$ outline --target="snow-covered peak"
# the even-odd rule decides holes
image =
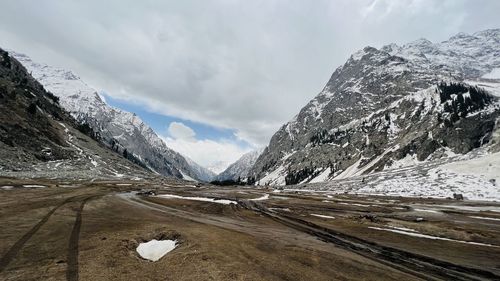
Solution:
[[[251,151],[243,155],[235,162],[227,167],[223,172],[218,175],[216,179],[221,181],[228,180],[243,180],[241,181],[247,180],[248,174],[250,170],[253,166],[262,152],[263,152],[264,148],[260,148],[253,151]]]
[[[187,161],[183,156],[169,148],[164,142],[140,117],[133,113],[109,106],[94,89],[85,83],[82,79],[72,72],[61,68],[54,67],[36,62],[26,55],[13,51],[9,53],[21,62],[26,69],[49,91],[60,98],[60,104],[78,121],[91,127],[105,145],[119,152],[127,150],[127,155],[133,155],[140,164],[160,174],[179,177],[188,177],[203,181],[208,181],[213,177],[213,173],[203,168],[191,160]]]
[[[445,143],[460,153],[467,153],[474,145],[473,136],[480,135],[487,139],[488,131],[473,132],[487,122],[486,118],[494,118],[498,113],[495,108],[496,104],[486,95],[474,94],[479,103],[469,107],[461,105],[462,114],[458,116],[456,106],[459,102],[446,101],[446,94],[439,96],[439,91],[471,91],[467,81],[496,76],[496,69],[500,69],[500,30],[488,30],[471,35],[459,34],[444,42],[434,43],[426,39],[419,39],[402,45],[390,44],[379,49],[366,47],[356,52],[341,66],[336,69],[324,89],[314,98],[289,122],[281,127],[272,137],[268,147],[257,160],[249,174],[258,182],[273,184],[292,184],[337,177],[341,174],[348,175],[360,167],[361,174],[382,168],[381,163],[402,158],[410,152],[427,156]],[[454,122],[467,115],[469,124],[454,130]],[[450,117],[444,127],[442,116]],[[462,96],[461,100],[469,99],[470,94]],[[452,104],[456,108],[450,113]],[[452,94],[457,97],[463,93]],[[464,127],[471,131],[465,132]]]
[[[477,78],[500,66],[500,29],[491,29],[475,33],[471,35],[464,33],[460,33],[441,43],[433,43],[426,39],[420,39],[404,45],[400,47],[395,44],[391,44],[383,47],[380,49],[395,56],[399,56],[422,66],[433,69],[433,71],[450,72],[457,71],[463,74],[467,78]]]

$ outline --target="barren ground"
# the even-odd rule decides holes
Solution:
[[[48,180],[25,181],[5,178],[0,180],[0,280],[466,280],[500,280],[500,204],[489,202],[454,201],[450,200],[372,196],[335,195],[324,192],[281,192],[260,188],[197,186],[187,183],[162,181],[148,182],[103,181],[99,182],[60,182]],[[178,239],[178,247],[155,263],[139,258],[135,250],[139,243],[153,239]],[[225,204],[134,194],[141,189],[155,190],[158,195],[165,194],[235,200],[237,204]],[[23,185],[38,185],[32,188]]]

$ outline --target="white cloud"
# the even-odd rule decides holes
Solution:
[[[250,150],[250,148],[242,148],[237,144],[229,140],[222,139],[217,141],[208,139],[200,140],[195,138],[196,134],[194,130],[181,122],[171,122],[168,128],[169,137],[160,136],[170,148],[190,158],[199,164],[205,167],[218,167],[219,172],[232,163],[239,159],[242,155]]]
[[[220,162],[224,162],[226,167],[240,158],[242,155],[251,150],[248,148],[243,148],[234,143],[227,140],[221,140],[217,141],[211,140],[183,139],[180,138],[176,139],[169,137],[162,137],[168,147],[190,158],[199,164],[205,167],[219,166]]]
[[[180,139],[189,140],[194,138],[196,134],[191,128],[187,126],[180,122],[171,122],[168,128],[168,131],[169,135],[175,139]]]
[[[98,89],[104,89],[110,96],[141,103],[153,111],[219,127],[236,129],[239,136],[259,145],[265,145],[275,131],[285,122],[289,120],[312,98],[321,91],[334,69],[345,61],[351,53],[368,45],[378,47],[392,42],[405,43],[422,37],[435,41],[445,40],[459,31],[469,32],[500,27],[500,0],[366,0],[270,1],[266,0],[244,1],[215,0],[211,1],[159,1],[153,5],[148,1],[95,1],[44,1],[43,11],[30,0],[3,1],[0,22],[1,46],[26,53],[38,61],[74,70],[86,81]]]

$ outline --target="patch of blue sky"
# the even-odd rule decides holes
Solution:
[[[223,128],[179,118],[178,117],[165,115],[149,111],[144,105],[114,98],[102,92],[100,94],[105,98],[107,103],[112,106],[123,110],[135,113],[159,135],[168,136],[167,128],[171,122],[180,122],[194,130],[196,134],[196,139],[203,140],[207,139],[216,141],[225,140],[232,142],[243,148],[251,147],[249,143],[236,137],[234,129]]]

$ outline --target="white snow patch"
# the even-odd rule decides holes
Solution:
[[[416,233],[418,232],[414,229],[402,227],[390,226],[389,227],[393,229],[409,232],[413,232]]]
[[[158,240],[154,239],[144,243],[140,243],[136,250],[142,258],[152,261],[157,261],[161,258],[166,254],[176,248],[177,240]]]
[[[197,180],[196,180],[184,173],[185,172],[180,171],[182,176],[184,180],[190,181],[194,181],[197,182]]]
[[[257,198],[251,199],[249,200],[254,201],[260,201],[269,199],[269,194],[265,194],[262,196]]]
[[[4,186],[0,187],[0,188],[5,190],[9,190],[15,188],[12,186]]]
[[[481,206],[472,206],[452,205],[436,205],[434,206],[439,207],[451,209],[462,210],[474,212],[490,211],[495,212],[500,212],[500,207],[496,206],[491,206],[487,205]]]
[[[468,217],[473,218],[487,220],[500,221],[500,218],[483,217],[479,216],[470,216]]]
[[[331,169],[329,168],[327,168],[320,174],[316,177],[311,180],[310,183],[322,182],[328,180],[328,176],[330,175],[331,171]]]
[[[32,188],[44,188],[48,186],[40,185],[23,185],[23,187]]]
[[[393,162],[390,166],[386,166],[385,169],[396,169],[411,166],[418,164],[421,161],[418,161],[417,156],[416,154],[410,155],[411,154],[406,154],[406,156],[404,158],[394,161]]]
[[[269,210],[276,211],[283,211],[290,212],[292,211],[288,208],[268,208]]]
[[[491,72],[486,74],[482,76],[482,78],[491,79],[500,79],[500,68],[494,68]]]
[[[219,199],[204,197],[186,197],[177,195],[169,194],[161,194],[163,195],[159,195],[156,197],[167,198],[182,199],[186,200],[199,201],[209,202],[227,205],[232,204],[237,204],[237,202],[235,201],[224,199]]]
[[[331,219],[335,219],[335,217],[326,215],[316,214],[310,214],[311,216],[315,216],[317,217]]]
[[[489,244],[476,242],[464,241],[441,237],[428,235],[419,233],[414,231],[414,230],[410,231],[406,231],[398,229],[383,228],[375,227],[368,227],[368,228],[377,230],[393,232],[396,233],[415,237],[422,238],[437,240],[441,240],[454,242],[461,243],[476,245],[481,246],[496,247],[500,247],[500,246]]]
[[[435,210],[425,209],[414,209],[414,211],[421,212],[437,213],[442,213],[440,212]]]
[[[358,171],[358,167],[362,160],[363,160],[362,156],[360,159],[350,166],[340,174],[334,178],[337,179],[344,179],[353,176]]]
[[[351,58],[356,61],[361,59],[365,54],[366,56],[366,51],[365,53],[364,49],[362,49],[357,51],[353,54],[352,54]]]
[[[442,168],[462,175],[466,175],[470,176],[481,177],[488,182],[493,183],[500,184],[500,152],[499,152],[488,155],[474,159],[462,161],[446,164]]]
[[[376,205],[367,205],[356,203],[352,203],[340,202],[336,203],[338,204],[352,206],[365,207],[378,206]]]
[[[285,185],[285,179],[286,169],[284,166],[280,166],[272,172],[268,174],[264,177],[257,182],[261,185]]]

